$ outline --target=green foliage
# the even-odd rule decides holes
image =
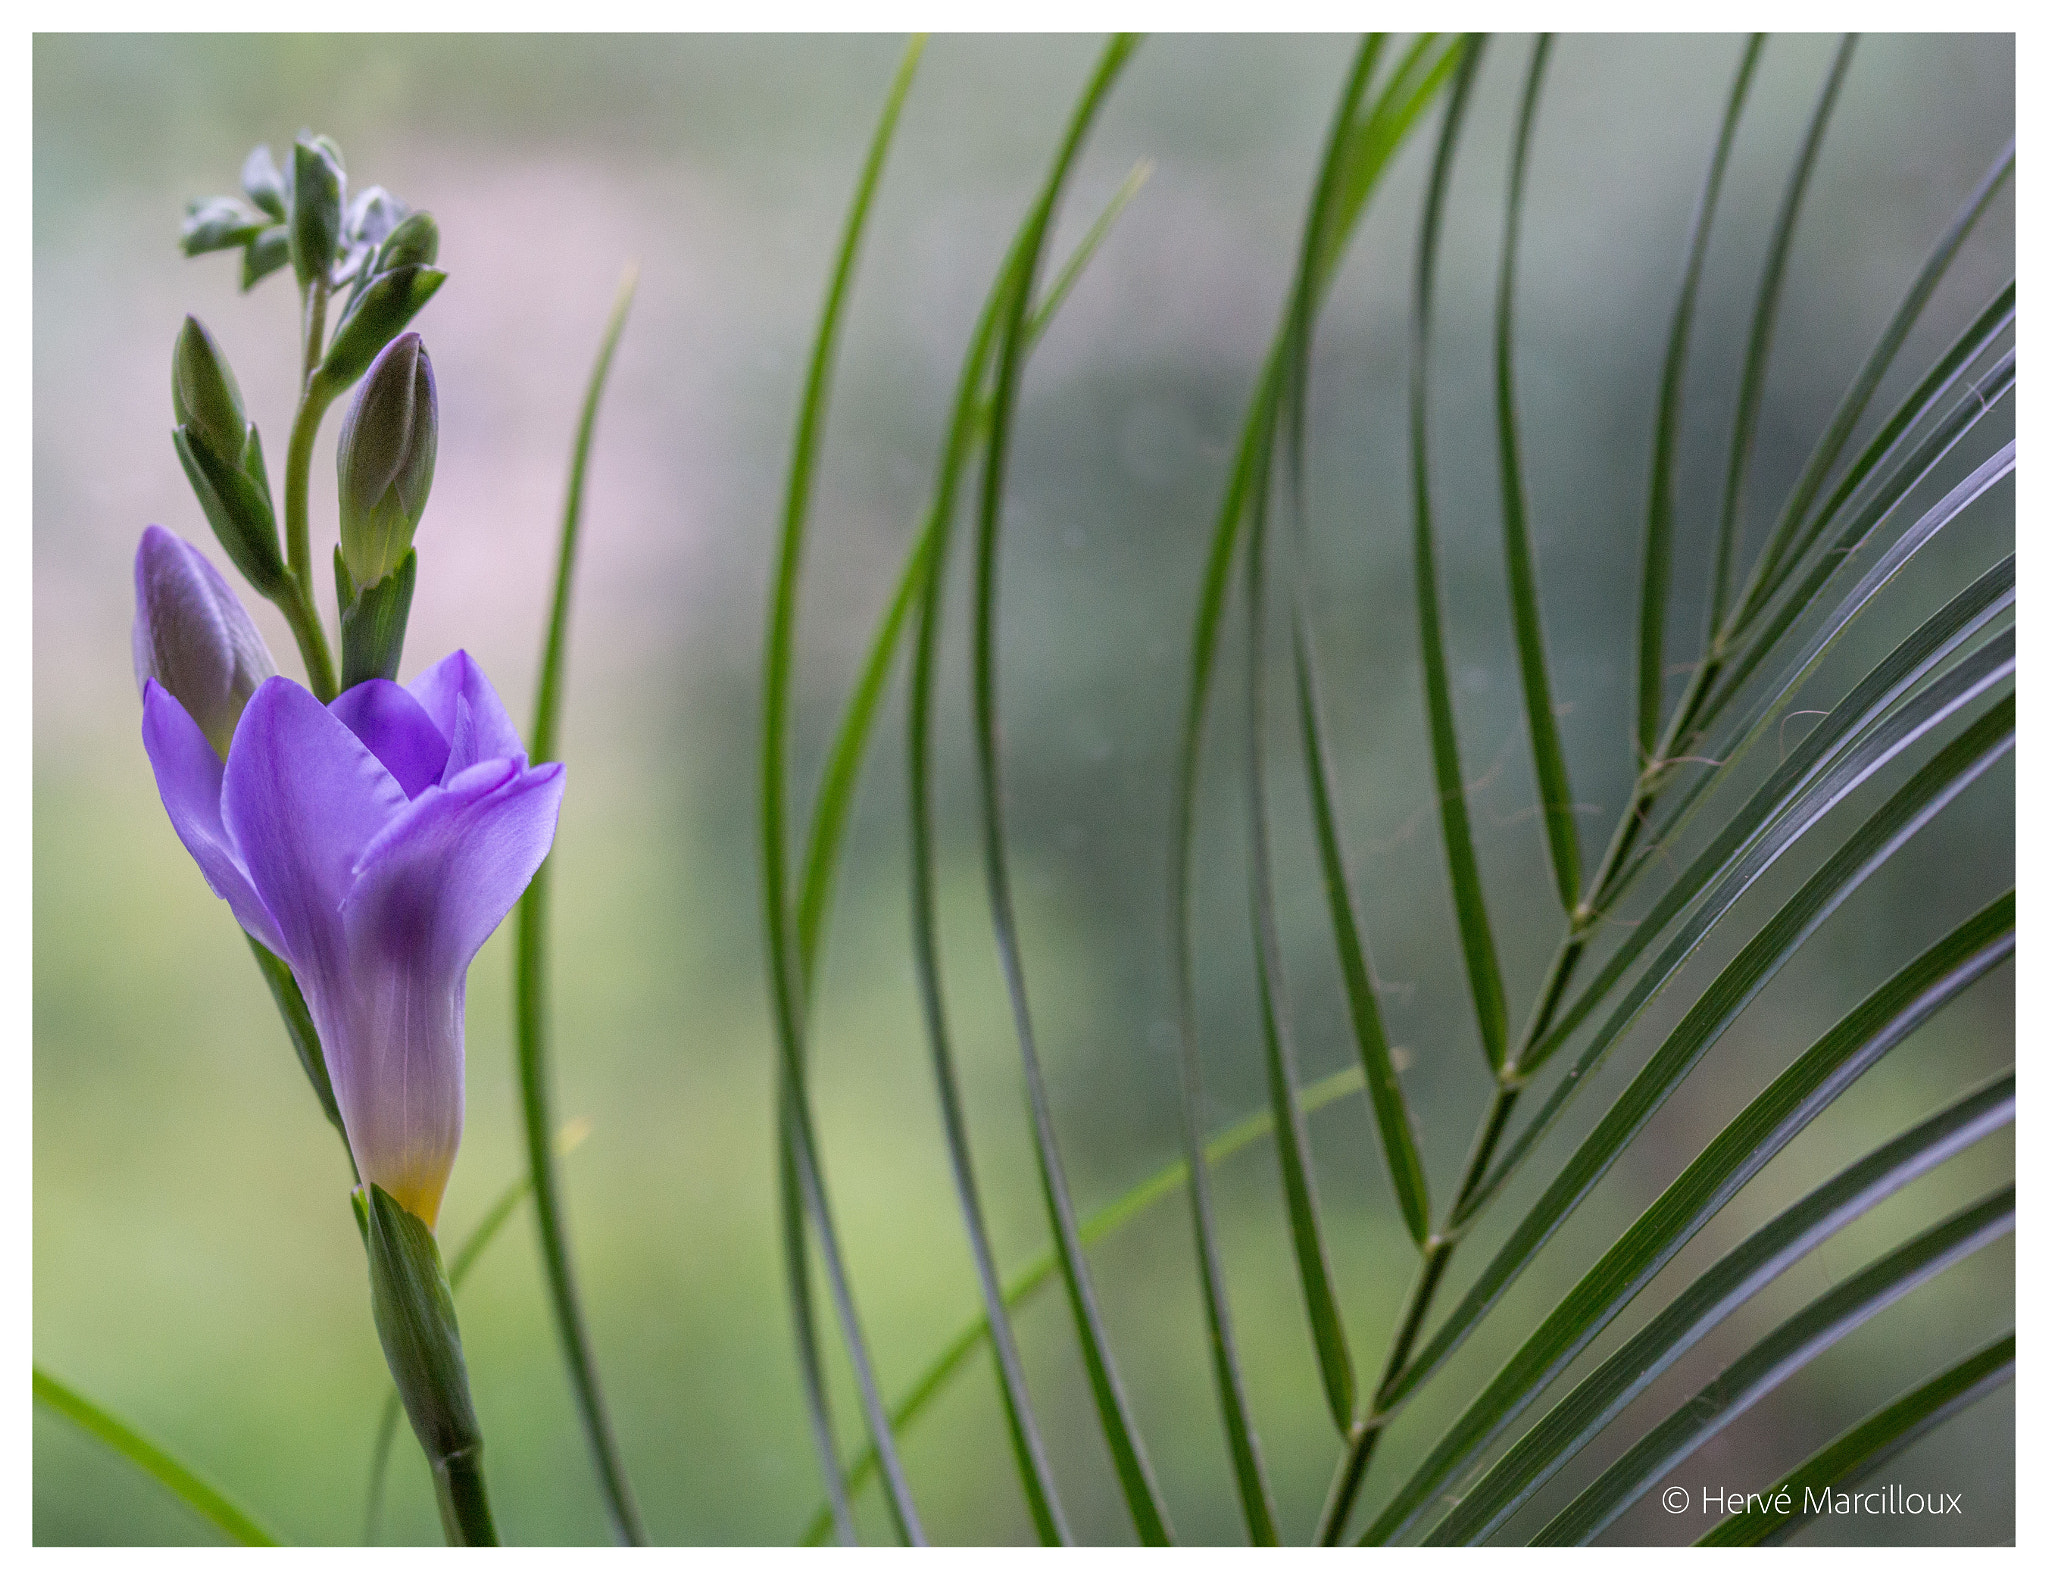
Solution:
[[[1084,1251],[1097,1232],[1185,1183],[1223,1438],[1247,1535],[1260,1544],[1282,1538],[1230,1314],[1194,1009],[1193,848],[1205,729],[1241,569],[1252,1008],[1285,1219],[1310,1351],[1334,1425],[1336,1465],[1315,1538],[1347,1538],[1383,1435],[1482,1325],[1510,1357],[1467,1397],[1440,1400],[1438,1433],[1402,1483],[1376,1498],[1363,1540],[1486,1541],[1528,1507],[1550,1507],[1542,1541],[1592,1540],[1704,1442],[1884,1308],[2012,1229],[2009,1187],[1911,1233],[1747,1348],[1689,1403],[1629,1441],[1614,1441],[1624,1406],[1806,1254],[1931,1169],[2012,1121],[2011,1075],[1955,1098],[1783,1209],[1653,1311],[1642,1297],[1659,1272],[1880,1058],[2012,957],[2015,899],[2007,892],[1901,966],[1768,1083],[1561,1297],[1501,1303],[1648,1124],[1840,907],[2013,749],[2013,557],[1979,522],[2016,468],[2016,447],[1984,442],[2011,418],[2013,288],[1998,293],[1879,424],[1865,422],[1952,264],[2013,168],[2005,148],[1933,248],[1781,500],[1753,500],[1756,448],[1801,221],[1856,47],[1841,41],[1791,160],[1753,285],[1712,530],[1696,545],[1681,535],[1680,460],[1710,245],[1765,40],[1742,47],[1680,271],[1649,440],[1640,557],[1627,795],[1597,860],[1588,860],[1549,668],[1516,370],[1516,272],[1552,40],[1532,49],[1512,126],[1490,345],[1507,617],[1558,916],[1510,916],[1488,900],[1469,811],[1447,607],[1462,596],[1442,556],[1429,415],[1448,196],[1484,76],[1483,40],[1420,37],[1396,52],[1375,34],[1353,59],[1309,195],[1295,276],[1239,427],[1195,603],[1165,895],[1175,935],[1184,1161],[1084,1222],[1075,1215],[1036,1049],[1012,904],[996,709],[997,545],[1032,281],[1064,171],[1119,62],[1115,44],[1082,96],[1059,159],[996,274],[960,374],[937,485],[827,756],[800,892],[786,887],[784,751],[799,553],[848,269],[877,168],[870,160],[828,303],[799,429],[770,636],[763,867],[783,1059],[786,1254],[829,1501],[809,1532],[851,1538],[850,1495],[879,1470],[902,1535],[916,1538],[896,1439],[984,1346],[992,1356],[1025,1496],[1042,1540],[1068,1539],[1010,1328],[1011,1310],[1059,1273],[1119,1488],[1141,1539],[1165,1539],[1169,1527],[1093,1300]],[[1448,888],[1490,1093],[1454,1191],[1434,1196],[1383,1020],[1351,873],[1307,596],[1306,398],[1317,320],[1379,177],[1430,111],[1440,112],[1419,213],[1408,370],[1409,505],[1422,696]],[[950,1160],[985,1307],[884,1419],[829,1230],[803,1091],[802,1010],[824,943],[838,844],[897,646],[917,630],[908,719],[913,948]],[[1013,1012],[1053,1249],[1007,1280],[991,1251],[950,1050],[936,914],[931,735],[950,522],[989,387],[970,644],[981,848],[997,947]],[[1322,899],[1375,1140],[1416,1255],[1411,1288],[1369,1385],[1356,1372],[1321,1210],[1307,1113],[1330,1087],[1303,1087],[1294,1054],[1270,788],[1268,587],[1277,576]],[[1795,1473],[1854,1477],[2010,1372],[2009,1338],[1906,1396]],[[819,1232],[868,1418],[871,1447],[846,1468],[831,1441],[808,1291],[806,1213]],[[1460,1247],[1526,1172],[1551,1169],[1446,1315],[1432,1321]],[[1675,699],[1664,696],[1679,554],[1706,558],[1705,628]],[[1537,992],[1517,1005],[1496,943],[1506,928],[1554,940]],[[1632,1070],[1561,1157],[1544,1146],[1611,1058]],[[1895,582],[1938,559],[1967,584],[1900,625]],[[1567,1505],[1533,1500],[1596,1440],[1610,1466]],[[1848,635],[1875,608],[1908,633],[1868,667]],[[1740,768],[1797,710],[1821,717],[1767,772]],[[1573,1360],[1624,1317],[1634,1323],[1611,1357],[1556,1396]],[[1730,1521],[1712,1539],[1782,1538],[1792,1525]],[[1653,1040],[1637,1033],[1664,992],[1687,999]],[[1276,507],[1291,511],[1292,543],[1268,530]],[[1763,882],[1788,857],[1797,880]]]

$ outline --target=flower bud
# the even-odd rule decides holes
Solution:
[[[438,253],[438,227],[431,214],[425,211],[415,211],[398,222],[383,239],[372,273],[380,275],[408,265],[430,266],[436,262]]]
[[[183,706],[219,755],[225,758],[237,722],[252,692],[277,670],[258,631],[225,579],[195,547],[154,524],[143,533],[134,564],[136,606],[132,637],[134,667],[138,688],[152,678]]]
[[[372,249],[377,247],[406,214],[406,206],[381,186],[371,186],[360,193],[350,202],[344,229],[345,240],[352,246],[364,245]]]
[[[294,146],[294,167],[289,216],[291,260],[302,287],[326,273],[335,259],[342,233],[346,176],[339,148],[328,138],[302,134]]]
[[[346,390],[369,367],[373,359],[398,335],[445,281],[445,272],[424,265],[406,264],[375,275],[338,325],[321,365],[320,375],[334,391]]]
[[[172,394],[176,422],[204,444],[214,457],[231,465],[239,465],[249,429],[239,390],[228,363],[205,326],[195,316],[187,315],[174,349]]]
[[[338,441],[341,555],[356,588],[372,588],[397,568],[408,552],[431,486],[437,445],[438,409],[431,363],[417,332],[400,335],[376,358],[348,412]]]
[[[285,181],[275,162],[267,145],[258,145],[248,156],[242,169],[241,180],[244,191],[250,200],[274,220],[280,222],[286,221],[288,195]]]

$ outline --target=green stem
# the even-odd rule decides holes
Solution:
[[[294,576],[287,579],[280,594],[273,600],[284,616],[296,640],[307,672],[309,687],[323,703],[331,701],[339,692],[330,646],[309,592]],[[302,541],[305,529],[303,512],[298,530]],[[301,502],[303,507],[304,483],[301,479]]]
[[[481,1469],[482,1445],[478,1444],[450,1454],[434,1463],[435,1493],[449,1545],[476,1546],[497,1546],[499,1542],[489,1505]]]

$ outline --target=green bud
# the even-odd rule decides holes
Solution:
[[[138,688],[152,677],[181,704],[224,759],[238,719],[255,687],[278,671],[259,633],[229,585],[197,549],[159,526],[150,526],[142,536],[134,566],[136,606],[132,634],[132,655]]]
[[[220,543],[236,567],[258,592],[272,599],[281,593],[288,578],[278,539],[274,507],[263,472],[260,444],[254,427],[249,430],[249,441],[238,463],[219,460],[204,444],[193,441],[189,428],[179,427],[173,431],[173,445],[195,494]]]
[[[237,199],[228,196],[193,200],[187,204],[187,215],[181,228],[180,244],[185,256],[191,257],[209,252],[242,246],[261,232],[267,222],[263,216]]]
[[[278,169],[267,145],[258,145],[248,156],[242,169],[241,180],[244,191],[253,203],[276,221],[283,222],[287,217],[288,192],[284,178]]]
[[[302,287],[325,274],[335,260],[342,233],[346,175],[339,150],[330,139],[302,134],[295,144],[289,220],[291,260]]]
[[[245,293],[263,278],[290,261],[289,235],[286,226],[279,224],[266,229],[248,243],[244,249],[241,288]]]
[[[407,214],[406,206],[381,186],[373,186],[362,191],[350,204],[344,228],[344,238],[351,246],[362,245],[374,249]]]
[[[446,277],[444,271],[416,264],[405,264],[376,275],[338,325],[321,366],[320,375],[334,391],[344,390],[356,381],[441,286]]]
[[[416,211],[406,216],[383,238],[372,274],[382,274],[407,265],[432,265],[438,260],[438,227],[431,214],[425,211]]]
[[[372,588],[396,570],[409,550],[432,483],[438,431],[437,397],[431,363],[416,332],[400,335],[375,359],[343,423],[337,449],[340,508],[340,550],[350,577],[358,588]]]
[[[237,385],[226,359],[205,327],[195,316],[187,315],[174,348],[172,395],[175,419],[217,457],[239,465],[249,427]]]

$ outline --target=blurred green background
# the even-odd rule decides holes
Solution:
[[[440,377],[443,427],[405,673],[466,645],[528,716],[574,409],[616,279],[637,258],[642,283],[599,432],[577,593],[557,852],[557,1107],[592,1137],[565,1167],[570,1220],[590,1321],[630,1470],[654,1538],[665,1542],[784,1542],[807,1522],[819,1495],[794,1370],[774,1232],[770,1041],[753,855],[758,669],[771,547],[804,360],[837,227],[901,43],[893,39],[40,37],[35,44],[34,1344],[38,1361],[202,1467],[291,1541],[359,1538],[370,1435],[385,1384],[344,1171],[226,911],[163,818],[138,744],[128,565],[140,527],[156,520],[217,553],[168,444],[167,364],[181,313],[203,316],[227,350],[274,459],[283,452],[294,362],[292,289],[282,276],[244,298],[232,256],[181,260],[183,200],[231,188],[245,152],[307,126],[333,134],[354,183],[431,209],[452,279],[419,320]],[[1056,1118],[1084,1211],[1179,1153],[1165,886],[1170,763],[1205,535],[1235,432],[1282,299],[1345,39],[1160,38],[1144,44],[1106,109],[1071,189],[1062,255],[1138,159],[1157,168],[1030,365],[1013,468],[1002,581],[1004,749],[1023,932]],[[1738,47],[1729,39],[1567,40],[1557,50],[1536,142],[1520,295],[1525,448],[1562,727],[1579,797],[1611,818],[1626,791],[1634,597],[1649,414],[1685,233]],[[1311,410],[1315,607],[1346,839],[1434,1181],[1447,1188],[1486,1084],[1457,963],[1428,783],[1400,451],[1407,286],[1425,136],[1376,198],[1325,320]],[[1098,45],[1090,38],[940,39],[909,99],[856,290],[807,570],[798,719],[799,804],[924,498],[966,332]],[[900,703],[885,714],[853,828],[818,1013],[815,1064],[827,1166],[883,1384],[894,1395],[979,1307],[937,1130],[907,940]],[[1849,77],[1791,270],[1750,498],[1774,504],[1934,237],[2012,130],[2010,38],[1868,39]],[[1503,41],[1481,78],[1446,235],[1436,413],[1443,564],[1475,826],[1518,1014],[1557,934],[1520,722],[1498,541],[1487,344],[1508,130],[1526,44]],[[2012,773],[1992,772],[1869,883],[1723,1043],[1391,1437],[1365,1501],[1374,1504],[1525,1324],[1770,1075],[1850,1001],[2012,879]],[[460,1299],[500,1525],[511,1542],[600,1541],[605,1525],[557,1356],[523,1213]],[[1045,1242],[971,821],[960,603],[952,615],[940,744],[945,963],[978,1160],[1000,1255],[1019,1266]],[[1177,1195],[1096,1255],[1100,1293],[1152,1457],[1186,1540],[1239,1538]],[[1790,39],[1766,51],[1708,269],[1688,430],[1673,662],[1694,628],[1747,301],[1789,160],[1830,44]],[[1678,1477],[1759,1487],[1857,1415],[2011,1321],[2010,1242],[1888,1311],[1782,1389]],[[1336,1446],[1320,1401],[1269,1150],[1221,1173],[1224,1233],[1247,1372],[1283,1516],[1301,1539],[1319,1506]],[[2012,1059],[2008,968],[1890,1055],[1665,1272],[1643,1308],[1867,1145]],[[1215,727],[1200,852],[1200,974],[1214,1122],[1263,1103],[1242,903],[1241,759],[1234,725]],[[1412,1265],[1360,1098],[1313,1122],[1327,1221],[1362,1366],[1385,1342]],[[1623,1421],[1644,1428],[1733,1354],[1900,1235],[2010,1175],[2008,1135],[1919,1182],[1784,1278],[1655,1388]],[[994,1390],[980,1361],[905,1444],[930,1532],[946,1541],[1028,1539]],[[33,1528],[39,1543],[191,1542],[208,1531],[129,1467],[38,1411]],[[1889,1472],[1963,1493],[1963,1518],[1822,1522],[1806,1540],[2009,1542],[2014,1527],[2010,1389],[1945,1426]],[[471,972],[467,1141],[441,1219],[451,1244],[520,1170],[504,937]],[[1275,748],[1283,921],[1299,1057],[1309,1077],[1351,1060],[1293,754]],[[1064,1496],[1079,1531],[1128,1539],[1061,1301],[1033,1306],[1020,1335]],[[1817,683],[1837,693],[1914,619],[2003,549],[2010,491],[1906,577]],[[2009,275],[2010,193],[1994,207],[1903,357],[1881,409]],[[387,1538],[438,1537],[423,1466],[401,1439]],[[1583,1131],[1589,1102],[1478,1236],[1453,1286]],[[1596,1084],[1610,1096],[1689,995],[1673,994]],[[1614,1451],[1587,1454],[1508,1533],[1533,1528]],[[332,528],[332,420],[314,468],[316,553]],[[1701,1525],[1639,1509],[1613,1538],[1663,1542]],[[1818,861],[1801,855],[1748,905],[1770,905]],[[850,1448],[857,1411],[842,1371],[838,1419]]]

